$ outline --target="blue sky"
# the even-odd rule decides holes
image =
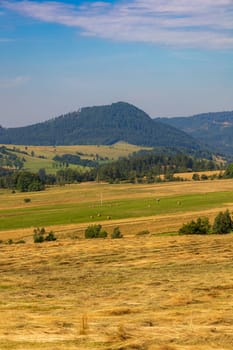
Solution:
[[[87,106],[106,104],[118,101],[125,101],[132,103],[146,111],[151,117],[191,115],[198,113],[212,111],[233,110],[233,0],[143,0],[83,1],[20,1],[0,0],[0,124],[6,127],[21,126],[45,120]]]

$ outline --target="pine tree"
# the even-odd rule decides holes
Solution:
[[[229,210],[224,211],[226,212],[220,212],[216,217],[214,221],[213,228],[213,233],[222,234],[228,233],[232,231],[233,227],[233,223]]]

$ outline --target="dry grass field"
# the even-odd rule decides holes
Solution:
[[[183,236],[161,235],[164,233],[176,231],[182,223],[201,215],[207,215],[211,220],[218,211],[227,208],[233,210],[232,192],[233,188],[233,181],[229,180],[145,185],[128,185],[85,184],[51,188],[44,192],[30,194],[32,210],[38,209],[46,203],[49,208],[62,202],[74,206],[78,201],[88,206],[98,204],[101,209],[100,196],[101,192],[103,202],[116,201],[126,198],[138,200],[160,198],[162,207],[164,201],[172,196],[199,195],[201,199],[220,193],[222,202],[202,204],[193,211],[192,207],[174,208],[170,211],[135,217],[126,217],[106,221],[103,217],[99,221],[110,233],[113,227],[119,225],[124,235],[123,239],[108,239],[85,240],[82,235],[89,222],[53,225],[47,228],[54,230],[59,239],[55,242],[36,244],[32,243],[32,226],[21,229],[2,229],[0,233],[1,240],[25,238],[26,244],[0,244],[0,350],[91,350],[224,350],[233,349],[233,235]],[[3,211],[11,208],[12,221],[18,209],[25,209],[24,194],[17,193],[13,195],[3,190],[0,194],[0,216],[3,221]],[[148,229],[150,234],[138,237],[137,231]]]
[[[209,177],[212,176],[217,176],[221,173],[223,172],[220,170],[212,170],[210,171],[203,171],[195,172],[197,174],[201,177],[203,175],[205,175]],[[177,173],[174,175],[182,178],[186,180],[192,180],[192,179],[194,172],[183,172],[185,173]]]
[[[65,240],[53,243],[0,246],[0,266],[1,276],[0,291],[1,295],[0,310],[0,339],[1,349],[38,349],[61,350],[65,349],[142,350],[192,350],[233,349],[233,263],[233,235],[221,236],[193,237],[134,237],[117,240]]]

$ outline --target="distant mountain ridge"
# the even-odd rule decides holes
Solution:
[[[203,146],[207,147],[213,151],[227,155],[233,157],[233,111],[224,112],[204,113],[188,117],[158,118],[154,119],[155,122],[161,122],[179,129],[185,132],[200,142]]]
[[[71,113],[40,123],[24,127],[14,128],[0,128],[0,143],[5,144],[44,145],[75,145],[73,144],[108,145],[113,144],[119,141],[124,141],[135,145],[148,146],[173,147],[197,150],[200,148],[197,142],[191,137],[184,132],[179,130],[174,127],[152,119],[144,112],[133,105],[123,102],[119,102],[105,106],[85,107],[76,112]]]

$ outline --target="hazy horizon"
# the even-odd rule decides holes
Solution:
[[[49,117],[45,119],[40,120],[22,124],[9,126],[2,124],[0,124],[3,128],[7,128],[22,127],[31,125],[44,122],[61,116],[64,115],[74,112],[76,112],[80,109],[78,108],[76,110],[72,110],[67,112],[58,114],[59,115]],[[210,113],[227,112],[232,112],[230,111],[210,111],[198,113],[187,115],[183,115],[169,116],[171,115],[165,116],[153,116],[149,115],[145,110],[141,109],[146,113],[153,119],[162,118],[169,118],[188,117],[186,118],[200,114]],[[101,106],[103,105],[98,105],[96,104],[92,106],[85,106],[79,107],[81,108],[90,107]],[[127,101],[117,101],[112,103],[121,102],[126,102],[127,104]],[[138,107],[138,108],[140,107],[136,106],[134,107]]]
[[[233,110],[233,3],[229,0],[208,0],[204,2],[200,0],[191,3],[187,0],[150,0],[66,1],[31,1],[2,0],[0,4],[0,99],[1,111],[0,124],[4,127],[22,126],[44,121],[86,106],[106,105],[119,101],[126,101],[143,110],[153,118],[162,117],[189,116],[201,113],[227,111]]]

